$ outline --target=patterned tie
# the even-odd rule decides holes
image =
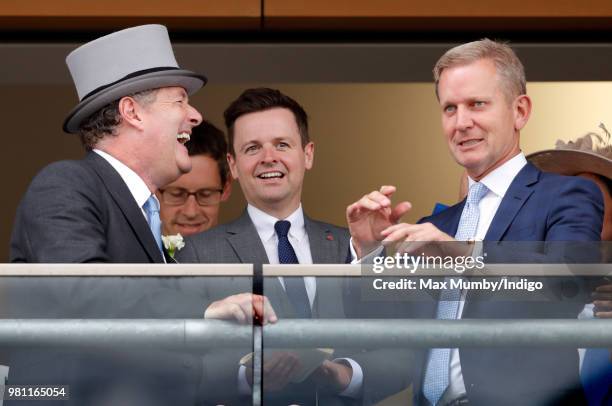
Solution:
[[[300,318],[311,318],[311,310],[305,286],[303,277],[286,277],[284,280],[285,290],[289,299],[293,306],[297,316]],[[280,264],[299,264],[298,260],[294,250],[288,238],[288,232],[291,226],[291,222],[284,220],[275,222],[275,228],[278,238],[278,255]]]
[[[143,208],[146,214],[147,220],[152,233],[162,256],[162,258],[164,257],[162,245],[161,232],[161,222],[159,214],[159,204],[156,198],[152,194],[144,204]]]
[[[432,405],[436,405],[442,396],[449,384],[449,374],[450,348],[435,348],[430,351],[423,386],[423,393]],[[457,232],[455,236],[456,240],[463,241],[473,238],[476,234],[479,217],[479,210],[478,205],[480,201],[488,192],[488,188],[483,184],[476,182],[470,187],[466,203],[462,212]],[[446,289],[441,292],[438,305],[436,319],[456,319],[460,301],[461,293],[460,289]],[[451,278],[445,278],[446,282]]]

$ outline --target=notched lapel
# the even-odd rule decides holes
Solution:
[[[260,239],[259,235],[248,215],[246,209],[241,216],[234,223],[227,225],[227,239],[229,243],[238,257],[241,263],[262,264],[268,264],[269,262],[263,244]]]
[[[133,229],[134,233],[142,246],[147,253],[152,262],[163,263],[163,259],[152,234],[147,222],[124,181],[110,164],[103,158],[94,152],[90,152],[86,159],[102,181],[110,194],[117,204],[127,221]]]
[[[540,173],[532,164],[528,163],[519,173],[511,184],[498,209],[493,219],[484,240],[493,241],[498,241],[502,240],[504,235],[525,203],[533,192],[534,190],[532,186],[538,182]]]
[[[337,239],[331,231],[330,229],[321,226],[320,223],[315,222],[306,216],[304,216],[305,228],[308,235],[313,264],[336,263],[343,263],[338,257],[339,248]]]

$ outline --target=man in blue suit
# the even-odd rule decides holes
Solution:
[[[444,54],[434,68],[436,92],[441,108],[443,130],[452,156],[468,173],[469,192],[466,199],[442,212],[423,219],[416,224],[398,223],[399,218],[411,208],[410,203],[404,201],[393,207],[390,201],[396,187],[385,186],[368,194],[346,209],[355,256],[360,258],[375,250],[381,240],[415,242],[480,241],[599,241],[602,224],[602,196],[596,185],[588,180],[541,172],[526,160],[520,148],[520,132],[530,117],[532,103],[526,92],[524,67],[509,46],[485,39],[455,47]],[[415,400],[417,404],[450,405],[460,404],[481,405],[501,405],[584,404],[584,397],[579,383],[577,349],[521,348],[455,348],[430,350],[421,354],[421,362],[416,362],[414,374]],[[470,318],[575,318],[584,304],[578,303],[498,302],[475,300],[476,292],[449,290],[429,306],[414,306],[409,317],[449,319]],[[446,293],[455,295],[455,299],[444,299]]]

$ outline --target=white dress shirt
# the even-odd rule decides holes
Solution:
[[[247,207],[247,211],[254,225],[266,252],[268,260],[270,264],[279,264],[278,251],[278,238],[274,227],[278,219],[268,214],[249,204]],[[301,204],[298,209],[288,216],[285,220],[291,223],[288,234],[288,238],[296,254],[299,264],[312,264],[312,258],[308,236],[305,228],[303,212]],[[316,293],[316,281],[315,277],[304,277],[304,281],[311,309],[313,305]],[[284,289],[284,282],[283,277],[278,278]]]
[[[301,204],[294,212],[284,219],[278,219],[249,204],[246,208],[250,218],[254,225],[266,252],[268,260],[270,264],[279,264],[278,251],[278,237],[274,227],[277,221],[282,220],[286,220],[290,222],[291,226],[288,233],[288,238],[295,252],[300,264],[313,264],[308,235],[305,228],[304,216]],[[348,397],[357,397],[360,392],[363,380],[363,372],[359,364],[353,360],[348,358],[342,358],[336,360],[343,360],[350,364],[353,371],[351,381],[348,386],[340,395]],[[316,277],[304,277],[305,286],[311,308],[312,308],[316,295]],[[241,393],[249,393],[249,387],[246,378],[246,368],[242,365],[239,370],[239,389]],[[284,281],[282,277],[278,278],[284,289]]]
[[[117,172],[127,186],[130,192],[137,204],[146,220],[146,214],[143,208],[144,204],[152,194],[143,179],[135,172],[116,158],[101,150],[97,149],[92,150],[107,161]]]
[[[157,200],[156,194],[152,194],[148,187],[142,178],[135,172],[116,158],[101,150],[97,149],[92,150],[107,161],[117,172],[126,185],[141,211],[148,224],[147,216],[143,208],[143,206],[150,196],[152,196]],[[165,263],[166,261],[165,256],[162,257]]]
[[[476,234],[474,238],[477,240],[483,240],[500,205],[502,200],[515,177],[527,163],[525,155],[521,152],[493,171],[480,180],[489,190],[479,203],[479,219]],[[444,404],[462,396],[466,391],[461,369],[459,352],[457,348],[452,348],[450,354],[450,375],[449,386],[440,400],[440,404]],[[461,319],[465,302],[465,298],[467,291],[463,290],[457,316],[457,319]],[[468,186],[470,187],[476,182],[468,176]]]

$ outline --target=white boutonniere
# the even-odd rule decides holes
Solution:
[[[180,233],[175,235],[162,236],[162,240],[164,245],[170,257],[174,258],[176,252],[183,248],[185,246],[184,239]]]

